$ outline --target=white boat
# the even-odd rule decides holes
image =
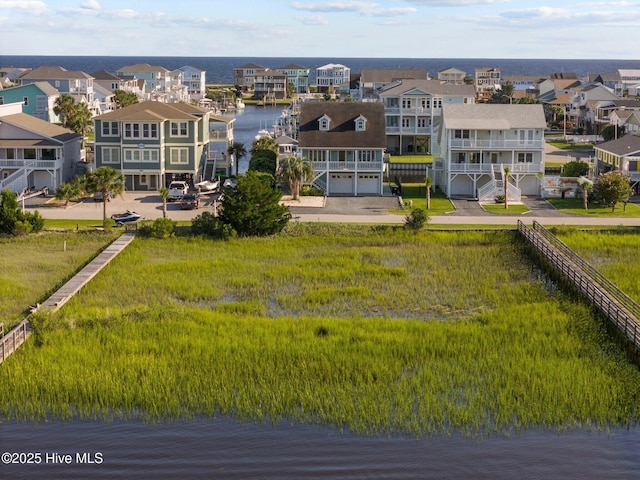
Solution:
[[[205,180],[193,185],[196,187],[202,192],[214,192],[218,190],[220,185],[220,181],[213,181]]]
[[[241,110],[245,108],[245,105],[241,98],[238,98],[235,105],[237,110]]]
[[[260,129],[255,137],[255,140],[258,140],[264,137],[271,137],[271,133],[267,130],[265,129]]]

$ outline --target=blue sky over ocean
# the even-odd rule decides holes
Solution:
[[[3,33],[0,43],[0,55],[96,55],[310,57],[501,58],[638,59],[638,26],[640,22],[640,0],[589,1],[449,0],[299,0],[223,0],[0,0],[0,23]]]

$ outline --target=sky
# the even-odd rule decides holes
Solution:
[[[289,57],[460,58],[640,59],[640,0],[589,1],[449,0],[224,0],[0,0],[0,55],[107,55],[217,57]]]

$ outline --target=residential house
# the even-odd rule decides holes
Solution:
[[[444,84],[437,80],[402,80],[381,89],[378,95],[385,109],[386,145],[388,151],[393,154],[417,154],[436,155],[440,152],[437,139],[441,123],[442,107],[447,104],[475,103],[475,89],[473,85],[466,85]]]
[[[618,110],[640,111],[640,100],[618,99],[616,100],[603,100],[594,102],[593,109],[595,113],[594,120],[594,131],[598,133],[608,124],[613,124],[611,117],[612,113]]]
[[[362,69],[356,88],[357,93],[354,97],[361,101],[364,100],[379,100],[378,91],[384,87],[402,80],[412,79],[417,80],[428,80],[428,71],[425,69],[412,68],[408,69]]]
[[[182,77],[178,73],[178,81],[174,82],[171,71],[161,66],[155,66],[145,63],[132,65],[120,67],[116,72],[116,75],[129,79],[134,77],[145,81],[145,89],[143,98],[146,100],[152,100],[166,103],[183,100],[173,93],[174,89],[183,87],[181,83]]]
[[[125,177],[127,190],[156,190],[176,179],[185,180],[192,183],[202,180],[207,162],[208,145],[210,141],[210,131],[211,111],[185,103],[167,103],[151,101],[144,101],[94,118],[95,147],[95,167],[110,166],[120,171]]]
[[[282,135],[274,139],[278,147],[278,157],[282,157],[289,156],[297,154],[299,142],[294,139],[286,135]]]
[[[309,94],[309,80],[310,68],[304,67],[294,64],[290,64],[276,69],[276,71],[286,75],[288,83],[293,85],[294,93],[297,94]]]
[[[438,72],[438,80],[445,83],[449,84],[460,85],[464,84],[464,80],[466,76],[465,72],[453,67],[448,68]]]
[[[544,133],[546,122],[542,104],[447,104],[442,107],[442,126],[439,137],[440,157],[434,161],[433,176],[434,184],[440,186],[447,197],[460,195],[474,197],[481,201],[492,201],[504,192],[505,168],[509,169],[508,182],[509,200],[518,201],[522,195],[540,195],[540,176],[544,171],[545,149]]]
[[[618,73],[620,77],[621,86],[623,92],[628,90],[631,87],[633,87],[640,83],[640,69],[618,69]]]
[[[571,103],[567,112],[568,118],[578,126],[586,127],[587,134],[593,132],[593,127],[595,116],[595,112],[590,108],[598,102],[605,100],[614,101],[620,99],[613,91],[599,83],[593,83],[576,89],[575,93],[571,99]]]
[[[503,82],[510,82],[513,87],[514,97],[517,98],[528,97],[536,99],[539,93],[538,84],[542,80],[541,76],[522,75],[503,76]]]
[[[350,68],[343,65],[330,63],[317,68],[316,71],[316,84],[318,92],[323,93],[335,93],[345,91],[349,92],[349,87],[351,71]]]
[[[555,99],[562,94],[574,95],[582,85],[580,81],[576,79],[562,79],[548,78],[540,81],[537,88],[539,89],[538,99],[544,103]]]
[[[41,82],[47,82],[61,94],[65,94],[69,95],[74,99],[76,103],[86,103],[93,114],[98,113],[92,110],[94,103],[94,89],[92,76],[80,71],[71,71],[59,66],[44,66],[31,70],[17,77],[21,85],[26,85]]]
[[[299,138],[299,150],[302,156],[312,161],[315,173],[313,184],[325,191],[327,195],[383,195],[383,186],[384,164],[383,159],[385,148],[384,107],[381,102],[305,102],[301,104]]]
[[[117,108],[115,100],[115,94],[112,90],[104,88],[101,84],[94,84],[94,101],[93,110],[97,112],[97,116],[114,110]]]
[[[232,173],[232,168],[234,164],[234,159],[227,154],[228,149],[234,142],[234,123],[237,118],[212,114],[209,117],[209,143],[207,149],[207,155],[205,164],[203,168],[203,173],[202,178],[206,180],[212,180],[218,175],[230,176]]]
[[[234,86],[242,92],[248,92],[254,90],[255,79],[256,75],[265,71],[267,68],[253,63],[249,63],[235,68],[233,74],[234,80]]]
[[[31,70],[31,68],[9,67],[2,67],[0,70],[0,79],[4,79],[8,80],[12,84],[16,84],[16,78],[21,75]]]
[[[36,117],[51,123],[56,123],[60,122],[60,116],[54,113],[55,103],[61,94],[47,82],[37,82],[28,85],[20,86],[0,90],[0,104],[22,103],[22,112]]]
[[[589,84],[600,84],[609,89],[616,95],[620,97],[623,95],[623,88],[619,72],[612,74],[592,74],[588,75],[587,79]]]
[[[117,90],[135,94],[138,98],[142,99],[144,95],[144,86],[146,82],[143,80],[139,81],[135,76],[116,75],[105,70],[101,70],[91,74],[94,78],[94,86],[99,85],[104,89],[114,92]]]
[[[189,65],[178,68],[183,74],[182,84],[186,86],[188,95],[190,99],[199,100],[206,96],[206,71]]]
[[[594,147],[598,171],[620,170],[630,175],[633,188],[637,193],[640,182],[640,135],[628,134],[620,138],[599,144]]]
[[[610,113],[609,117],[610,123],[614,125],[620,132],[624,131],[626,133],[638,133],[639,128],[640,110],[629,110],[625,109],[617,109]]]
[[[82,136],[72,131],[25,113],[17,113],[20,109],[20,104],[8,104],[0,107],[0,190],[8,188],[16,193],[32,187],[39,189],[46,187],[52,191],[65,181],[70,180],[78,171],[77,167],[83,164]]]
[[[287,92],[288,78],[286,73],[282,73],[275,70],[267,69],[260,72],[256,72],[254,83],[254,92],[253,97],[268,102],[287,98]]]
[[[489,97],[492,91],[500,89],[502,81],[500,68],[494,67],[489,68],[475,68],[475,84],[476,94],[478,99],[484,99]]]

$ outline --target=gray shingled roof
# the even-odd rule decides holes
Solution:
[[[384,111],[384,104],[377,102],[362,103],[358,102],[305,102],[301,104],[300,116],[299,145],[304,148],[324,147],[331,148],[357,148],[382,149],[386,147]],[[367,120],[366,131],[362,132],[355,131],[355,119],[362,115]],[[331,119],[329,131],[320,131],[318,120],[326,114]]]
[[[80,71],[71,71],[59,66],[43,66],[27,72],[19,76],[20,79],[36,80],[69,79],[75,79],[82,78],[89,79],[93,78],[87,73]]]
[[[162,66],[153,66],[149,64],[145,63],[134,64],[136,65],[127,66],[123,66],[116,71],[121,72],[135,73],[138,72],[151,72],[151,73],[160,71],[166,73],[170,71]]]
[[[24,113],[17,113],[0,117],[0,121],[9,123],[23,129],[34,133],[34,134],[49,138],[61,142],[65,142],[75,138],[80,138],[80,135],[70,130]]]
[[[411,90],[418,90],[432,95],[447,96],[456,96],[475,97],[475,87],[472,85],[460,85],[444,84],[437,80],[421,80],[408,79],[401,80],[397,86],[391,86],[379,94],[382,96],[398,96],[406,93]]]
[[[635,155],[640,154],[640,136],[636,135],[628,134],[616,140],[612,140],[595,146],[595,150],[600,150],[611,153],[618,156]]]
[[[505,130],[523,128],[537,129],[547,127],[542,104],[445,104],[442,108],[443,123],[449,129],[488,130]]]
[[[411,68],[409,69],[362,69],[361,74],[361,78],[363,82],[370,82],[389,83],[398,80],[405,79],[428,80],[428,71],[424,69]]]
[[[152,121],[173,120],[193,120],[209,111],[198,107],[181,103],[176,103],[170,104],[152,101],[145,101],[95,117],[98,120],[116,120],[120,121],[127,120],[136,120],[141,121],[148,120]]]

